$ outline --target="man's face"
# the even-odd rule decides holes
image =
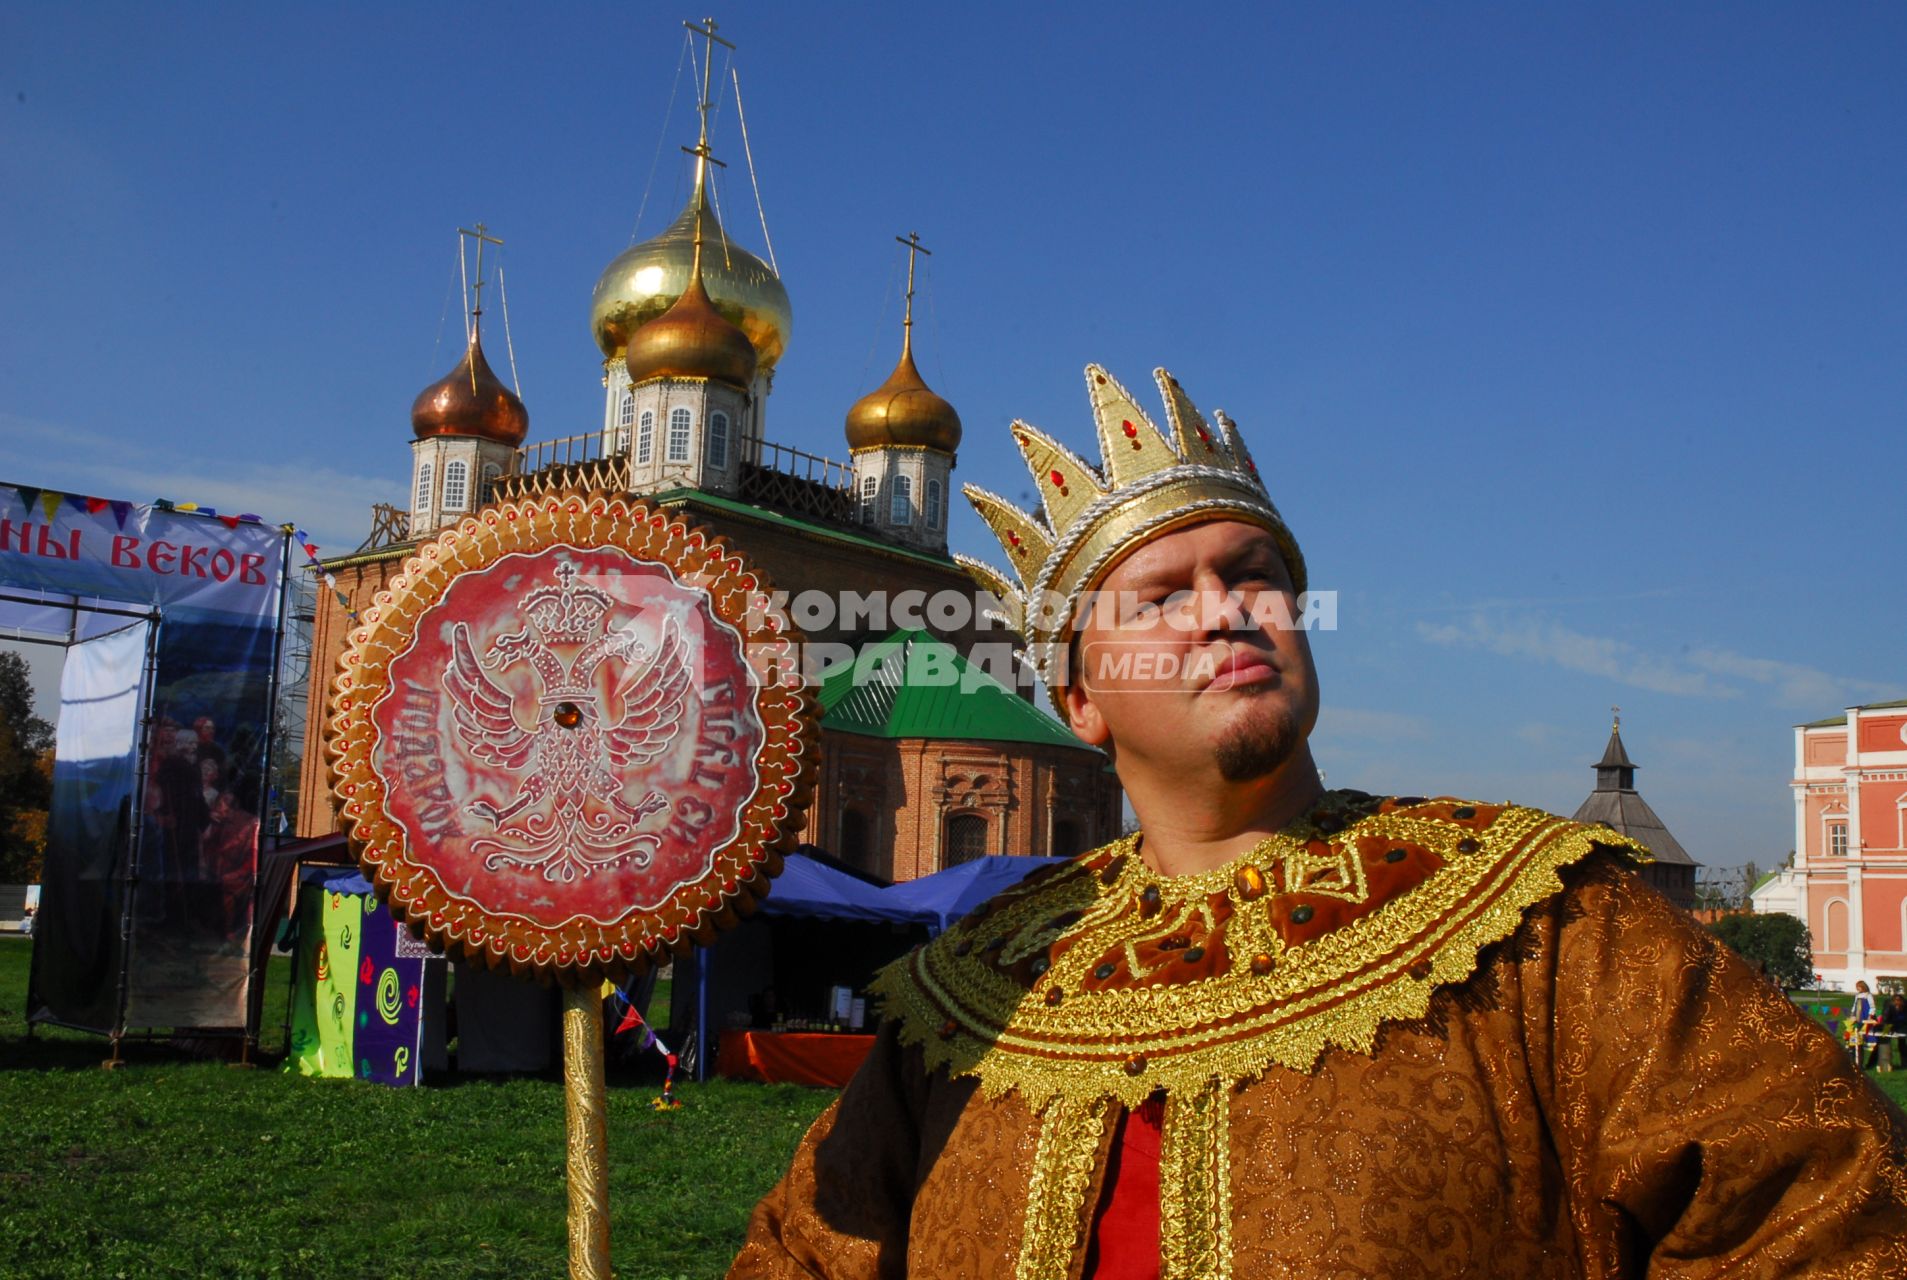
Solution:
[[[1317,720],[1317,678],[1304,631],[1298,628],[1292,585],[1273,537],[1257,525],[1221,520],[1172,532],[1139,548],[1113,567],[1096,592],[1096,607],[1078,633],[1066,703],[1074,731],[1097,746],[1111,739],[1124,766],[1217,770],[1227,781],[1238,782],[1271,774],[1303,743]]]

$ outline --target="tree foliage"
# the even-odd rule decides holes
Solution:
[[[1723,917],[1709,926],[1710,930],[1743,958],[1787,990],[1811,985],[1814,971],[1810,931],[1802,920],[1784,913],[1747,913]]]
[[[0,881],[24,881],[37,870],[44,841],[45,820],[51,793],[52,725],[35,713],[27,663],[17,652],[0,652]]]

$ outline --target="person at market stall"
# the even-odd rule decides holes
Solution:
[[[1897,993],[1891,996],[1881,1018],[1881,1036],[1891,1047],[1891,1067],[1898,1070],[1907,1064],[1902,1055],[1907,1052],[1907,994]],[[1888,1071],[1889,1065],[1883,1064],[1880,1069]]]
[[[1863,980],[1857,980],[1855,987],[1856,994],[1847,1028],[1848,1044],[1852,1055],[1866,1069],[1872,1067],[1877,1053],[1880,1018],[1878,1009],[1868,984]]]
[[[865,1066],[799,1145],[786,1176],[757,1206],[731,1277],[1111,1277],[1892,1275],[1907,1269],[1907,1122],[1863,1081],[1829,1036],[1628,868],[1647,853],[1620,835],[1514,805],[1325,790],[1308,746],[1321,695],[1300,612],[1308,569],[1234,425],[1221,414],[1209,424],[1164,371],[1165,432],[1099,367],[1087,369],[1103,464],[1098,470],[1022,423],[1011,428],[1043,497],[1043,519],[970,487],[1018,578],[968,562],[1022,634],[1062,714],[1081,739],[1108,749],[1142,830],[1029,878],[880,975],[885,1022]]]

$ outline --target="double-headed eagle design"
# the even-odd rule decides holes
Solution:
[[[575,585],[576,566],[567,560],[556,567],[557,587],[544,586],[524,596],[517,606],[530,625],[495,640],[479,662],[466,622],[455,622],[444,677],[455,727],[474,760],[524,775],[513,798],[501,808],[484,797],[469,801],[465,811],[489,822],[494,833],[473,843],[488,868],[538,869],[546,880],[568,882],[626,864],[646,868],[660,843],[659,835],[636,830],[645,817],[669,809],[669,797],[653,788],[634,806],[624,800],[622,771],[655,761],[675,738],[684,721],[692,675],[680,627],[673,617],[665,619],[653,652],[630,626],[598,634],[614,602],[607,594]],[[539,683],[534,723],[526,728],[516,712],[517,697],[491,677],[520,662],[529,664]],[[621,710],[611,721],[598,687],[598,669],[613,659],[630,667],[617,682]],[[566,662],[556,650],[575,650]]]

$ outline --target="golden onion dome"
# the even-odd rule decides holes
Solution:
[[[515,447],[521,445],[529,430],[528,412],[521,399],[498,379],[484,357],[477,334],[473,331],[465,357],[447,376],[425,388],[414,401],[411,414],[414,434],[419,439],[441,436],[478,437]]]
[[[846,436],[851,451],[891,446],[928,448],[952,454],[957,450],[962,436],[961,420],[951,404],[927,387],[913,360],[910,343],[904,343],[900,361],[882,386],[855,403],[846,416]]]
[[[692,270],[689,286],[661,316],[640,326],[627,343],[625,362],[632,385],[660,377],[704,378],[728,383],[747,391],[757,370],[757,354],[744,332],[725,318],[711,300],[699,271]]]
[[[662,315],[689,288],[697,214],[701,215],[705,246],[703,273],[706,290],[716,309],[748,338],[762,370],[772,369],[785,349],[792,319],[788,296],[778,276],[757,257],[728,241],[699,186],[680,216],[662,233],[627,250],[611,262],[596,283],[591,306],[591,327],[594,338],[606,357],[613,358],[626,350],[630,337],[642,326]]]

